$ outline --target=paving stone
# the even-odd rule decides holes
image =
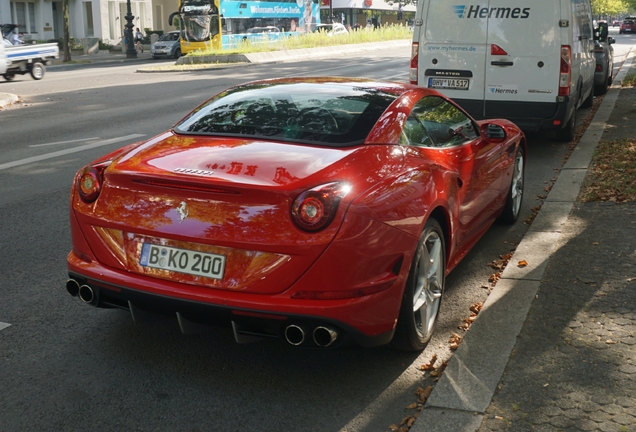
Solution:
[[[586,419],[576,420],[574,426],[576,430],[591,431],[595,430],[598,428],[598,424],[596,422],[589,420]]]
[[[558,416],[556,416],[551,418],[549,423],[554,426],[558,428],[565,428],[570,427],[574,424],[573,423],[570,419],[562,415]]]
[[[601,408],[602,411],[607,413],[610,414],[618,414],[624,411],[622,407],[618,405],[614,404],[610,404],[608,405],[603,405]]]
[[[594,402],[590,401],[586,401],[582,403],[581,402],[580,407],[581,409],[586,412],[593,412],[600,411],[600,405]]]
[[[612,417],[612,421],[621,425],[636,425],[636,417],[626,414],[622,413],[624,414],[619,414]]]
[[[600,405],[604,405],[613,404],[614,402],[614,398],[606,394],[599,393],[595,393],[594,395],[593,393],[591,400],[595,403],[599,404]]]
[[[632,397],[629,397],[621,396],[616,399],[616,403],[621,406],[625,408],[633,407],[636,406],[636,399]]]
[[[636,373],[636,366],[629,364],[624,364],[619,367],[619,371],[623,373],[629,374],[633,374]]]

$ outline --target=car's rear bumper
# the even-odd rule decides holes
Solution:
[[[401,296],[401,287],[396,284],[385,291],[361,297],[335,300],[314,300],[294,299],[286,295],[262,295],[223,291],[211,289],[204,295],[194,293],[186,287],[168,281],[111,269],[94,262],[84,261],[71,252],[67,259],[70,279],[77,282],[77,286],[89,286],[94,295],[89,303],[94,306],[123,308],[142,315],[154,314],[174,317],[201,325],[232,325],[238,343],[242,341],[241,335],[267,337],[285,339],[285,331],[289,325],[297,325],[308,330],[310,335],[319,325],[334,329],[338,334],[336,346],[349,339],[364,347],[379,346],[389,343],[394,334],[395,314],[386,309],[384,314],[378,313]],[[302,346],[316,346],[309,336]]]

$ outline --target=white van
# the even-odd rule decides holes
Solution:
[[[410,73],[410,83],[437,89],[454,100],[475,118],[507,118],[527,131],[556,130],[559,138],[568,141],[574,138],[577,107],[592,105],[595,64],[593,33],[590,0],[474,0],[461,4],[456,0],[419,0],[415,18]]]

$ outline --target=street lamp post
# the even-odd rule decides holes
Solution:
[[[133,35],[133,21],[134,17],[131,12],[131,0],[127,0],[127,13],[125,17],[127,23],[125,26],[125,37],[127,49],[126,50],[126,58],[137,58],[137,52],[134,44]]]

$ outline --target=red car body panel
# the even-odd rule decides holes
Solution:
[[[398,96],[373,127],[364,144],[340,148],[231,137],[181,135],[171,131],[100,158],[97,162],[113,160],[104,172],[101,190],[96,201],[87,204],[73,187],[70,216],[73,248],[68,258],[69,275],[99,288],[110,305],[125,307],[127,300],[145,295],[221,308],[237,320],[247,316],[283,321],[298,317],[331,322],[347,330],[361,345],[375,345],[388,342],[394,330],[413,255],[425,222],[434,212],[444,227],[447,244],[447,272],[451,270],[488,228],[502,210],[510,183],[516,147],[524,145],[521,130],[506,120],[474,122],[479,127],[488,123],[502,126],[508,135],[505,140],[476,139],[470,143],[449,148],[399,146],[401,131],[413,106],[422,96],[439,93],[412,85],[386,84]],[[138,259],[144,243],[226,256],[225,274],[221,280],[143,266]],[[295,225],[289,213],[293,202],[302,192],[321,184],[346,181],[352,188],[343,198],[331,223],[319,232],[306,232]]]

